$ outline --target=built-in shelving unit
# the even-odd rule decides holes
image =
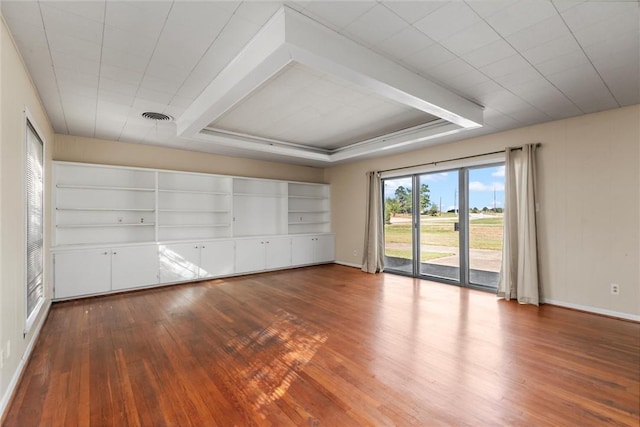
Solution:
[[[205,174],[166,172],[158,172],[158,241],[170,241],[190,239],[203,239],[231,237],[231,200],[232,178]]]
[[[60,299],[99,294],[150,286],[329,262],[334,259],[334,237],[330,232],[329,185],[195,173],[62,162],[54,162],[53,213],[54,298]]]
[[[319,233],[326,233],[330,231],[329,190],[328,185],[304,183],[290,183],[288,185],[288,230],[289,234]]]
[[[281,181],[253,179],[247,178],[233,178],[233,197],[234,217],[233,230],[234,236],[276,235],[287,234],[286,210],[287,202],[287,182]]]
[[[116,169],[108,167],[81,165],[57,165],[55,172],[55,245],[64,245],[103,243],[123,243],[155,241],[155,171],[132,169]]]

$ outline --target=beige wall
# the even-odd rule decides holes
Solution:
[[[336,236],[337,261],[360,265],[363,245],[366,184],[365,171],[382,170],[490,152],[537,141],[543,144],[539,152],[540,240],[540,257],[544,298],[560,304],[599,311],[640,315],[640,106],[629,107],[503,132],[387,157],[368,160],[328,168],[324,174],[332,190],[332,226]],[[610,283],[619,283],[620,296],[610,296]]]
[[[127,166],[143,167],[208,173],[310,182],[323,182],[324,176],[324,169],[318,168],[224,156],[153,146],[118,142],[57,134],[56,139],[53,160],[57,160]]]
[[[45,179],[49,180],[50,172],[51,145],[54,139],[53,131],[33,85],[4,22],[0,18],[0,280],[0,348],[6,349],[7,342],[10,342],[10,356],[0,371],[0,412],[9,397],[10,385],[16,380],[21,361],[34,335],[35,327],[23,338],[23,332],[25,325],[25,217],[24,209],[25,205],[23,179],[24,175],[25,121],[23,110],[26,105],[45,140],[46,174]],[[46,240],[50,235],[50,197],[46,193],[45,232]],[[45,274],[46,308],[49,304],[51,296],[50,264]],[[45,259],[49,260],[48,241],[45,240]]]

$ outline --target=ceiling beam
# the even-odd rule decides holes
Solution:
[[[315,21],[287,7],[282,7],[234,59],[227,65],[177,121],[177,132],[179,136],[215,143],[327,162],[342,160],[381,150],[387,150],[482,126],[483,122],[483,108],[432,82],[388,59],[360,45]],[[315,150],[284,143],[270,143],[256,137],[234,135],[209,129],[203,130],[285,67],[293,61],[347,81],[378,95],[444,119],[437,122],[360,142],[331,153],[321,153]]]

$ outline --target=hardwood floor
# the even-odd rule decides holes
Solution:
[[[621,425],[638,426],[640,394],[640,324],[548,306],[538,308],[499,301],[494,295],[390,274],[369,275],[348,267],[329,265],[148,290],[54,305],[5,419],[6,426],[66,425],[97,426],[203,425],[322,425],[337,426],[360,425]]]

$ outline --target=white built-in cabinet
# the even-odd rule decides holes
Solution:
[[[164,243],[159,245],[159,253],[160,283],[168,283],[186,281],[230,275],[234,273],[234,241],[229,240],[213,241],[187,243]]]
[[[57,299],[70,297],[103,293],[111,291],[111,255],[109,249],[94,249],[85,251],[55,253],[54,285],[54,295]]]
[[[99,248],[59,252],[54,254],[54,294],[56,299],[104,293],[158,284],[158,262],[157,245],[147,245],[104,248]]]
[[[157,245],[140,245],[142,246],[119,247],[111,249],[111,289],[112,291],[129,289],[147,285],[157,284],[159,279],[158,274],[158,258]]]
[[[275,237],[274,236],[255,239],[240,239],[236,241],[235,264],[237,273],[256,272],[266,270],[285,268],[291,266],[291,238],[287,237]]]
[[[322,235],[309,235],[292,237],[292,265],[297,266],[318,263],[323,263],[333,261],[334,257],[334,252],[335,240],[333,235],[328,234]]]
[[[54,298],[60,299],[99,294],[142,287],[330,262],[334,260],[334,238],[330,231],[330,197],[328,185],[196,173],[63,162],[54,162],[54,230],[52,251],[54,258]]]

